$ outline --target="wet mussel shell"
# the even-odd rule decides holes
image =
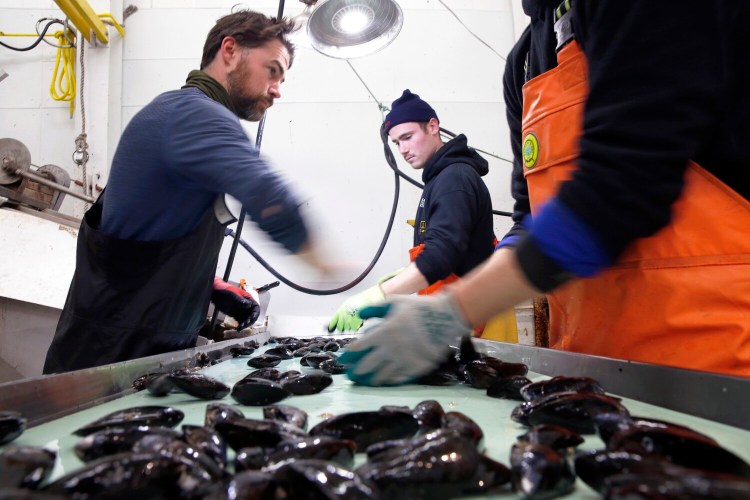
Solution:
[[[214,479],[219,479],[225,476],[223,465],[218,463],[201,449],[189,444],[181,438],[173,438],[168,436],[155,434],[151,434],[145,436],[133,445],[132,454],[147,453],[155,453],[169,456],[175,459],[192,462],[194,467],[201,469],[201,473],[205,473]]]
[[[223,403],[218,403],[214,402],[208,404],[206,407],[204,422],[204,427],[214,428],[218,422],[228,421],[237,418],[244,419],[244,413],[239,409],[234,406]]]
[[[570,392],[588,392],[602,394],[606,393],[597,381],[589,377],[577,377],[557,376],[550,379],[532,383],[521,389],[521,394],[525,401],[535,401],[555,393]]]
[[[419,423],[410,413],[398,412],[382,411],[369,411],[345,413],[331,417],[319,423],[312,428],[309,433],[312,436],[322,435],[355,441],[358,450],[366,450],[368,446],[381,441],[413,437],[419,428]]]
[[[278,347],[271,348],[265,351],[263,355],[270,355],[277,356],[283,360],[287,360],[293,358],[292,352],[287,347],[283,346],[276,346]]]
[[[472,419],[466,415],[460,412],[447,412],[443,417],[442,428],[452,430],[473,443],[476,447],[481,447],[483,443],[484,434],[480,426]]]
[[[208,495],[206,498],[217,499],[258,500],[270,500],[274,499],[278,486],[276,481],[271,473],[253,470],[247,470],[245,471],[237,472],[225,485],[221,491],[215,495]]]
[[[319,353],[314,353],[308,354],[304,356],[300,359],[300,364],[314,368],[318,369],[321,363],[330,359],[337,360],[338,356],[330,352],[321,352]]]
[[[417,420],[423,430],[431,430],[440,428],[442,425],[445,412],[440,403],[435,400],[426,400],[417,404],[413,409],[412,414]]]
[[[595,430],[595,416],[602,413],[619,413],[627,416],[628,411],[617,399],[603,394],[595,393],[586,393],[568,392],[566,393],[554,393],[541,399],[522,403],[515,408],[511,415],[511,419],[524,425],[553,424],[560,425],[580,434],[593,434]]]
[[[285,493],[288,498],[344,498],[353,500],[379,498],[381,497],[375,485],[361,478],[358,474],[335,463],[323,460],[309,459],[303,459],[287,462],[272,471],[279,486]]]
[[[173,428],[156,426],[138,426],[136,427],[115,427],[103,429],[88,435],[75,444],[74,452],[78,458],[84,462],[89,462],[107,456],[131,451],[134,445],[145,436],[157,434],[167,436],[173,439],[181,438],[181,433]]]
[[[167,453],[122,453],[97,459],[61,477],[44,487],[44,493],[61,494],[77,498],[138,498],[141,494],[148,498],[187,498],[198,486],[214,480],[206,471],[187,458],[174,456]]]
[[[278,404],[263,407],[263,415],[264,419],[281,421],[298,427],[303,430],[307,430],[308,422],[308,414],[303,410],[292,405]]]
[[[188,374],[173,374],[168,376],[169,381],[173,383],[177,388],[192,396],[200,399],[209,400],[221,399],[227,395],[231,389],[223,383],[215,379],[199,373],[190,373]]]
[[[510,460],[514,489],[524,498],[551,498],[564,495],[573,491],[576,477],[567,460],[562,454],[553,449],[539,444],[523,443],[517,443],[512,446]]]
[[[19,437],[24,432],[27,423],[27,419],[23,417],[21,413],[13,411],[0,411],[0,446],[9,443]]]
[[[262,368],[255,370],[243,378],[260,378],[270,380],[276,382],[282,379],[282,372],[275,368],[272,367]]]
[[[249,346],[234,346],[229,349],[230,355],[234,358],[242,356],[248,356],[253,354],[256,348]]]
[[[125,427],[154,426],[173,427],[180,423],[184,417],[184,413],[180,410],[171,407],[159,406],[139,406],[113,412],[74,431],[73,434],[81,436],[85,436],[103,429],[111,427]]]
[[[485,460],[472,442],[449,430],[442,429],[411,440],[407,439],[385,451],[372,455],[369,461],[355,470],[363,477],[376,483],[383,493],[384,498],[450,498],[467,494],[480,494],[498,488],[510,480],[510,471],[500,464],[489,459]]]
[[[315,436],[289,441],[284,441],[273,448],[264,448],[260,447],[244,448],[237,453],[235,460],[235,470],[260,469],[284,461],[306,459],[317,459],[330,461],[347,468],[354,465],[354,455],[356,451],[356,445],[353,441],[336,439],[328,436]]]
[[[277,366],[282,360],[282,358],[278,356],[270,354],[263,354],[249,359],[247,365],[254,368],[269,368]]]
[[[531,427],[528,431],[517,438],[519,443],[523,443],[540,444],[551,448],[555,450],[560,451],[575,447],[584,442],[584,439],[577,433],[565,427],[551,424],[542,424]]]
[[[168,395],[175,387],[169,377],[169,374],[155,374],[146,380],[145,386],[149,393],[155,396],[160,397]]]
[[[34,489],[49,477],[55,464],[57,454],[53,451],[38,447],[30,446],[13,446],[7,448],[0,453],[0,489],[7,488],[25,488]]]
[[[625,498],[682,499],[745,499],[750,498],[750,480],[726,474],[681,468],[681,470],[647,471],[640,473],[622,473],[607,477],[601,492],[604,498],[612,499]]]
[[[611,440],[618,432],[628,430],[635,427],[648,429],[657,428],[662,428],[681,429],[698,439],[702,439],[718,445],[714,439],[704,434],[699,433],[685,426],[661,420],[644,417],[640,417],[616,413],[601,413],[594,416],[594,420],[597,432],[605,445],[609,445]]]
[[[216,430],[223,436],[227,443],[233,450],[238,451],[243,448],[256,447],[273,448],[281,442],[307,437],[306,433],[297,427],[286,423],[274,420],[237,419],[216,423]]]
[[[225,470],[227,465],[227,444],[223,437],[218,432],[211,428],[203,426],[187,425],[183,425],[183,440],[189,445],[213,461],[221,470]]]
[[[337,359],[330,359],[324,361],[319,364],[319,369],[325,372],[333,375],[337,375],[345,373],[347,368],[346,366],[339,363]]]
[[[714,441],[701,434],[681,426],[649,428],[635,427],[618,433],[613,436],[608,445],[608,449],[615,451],[619,450],[637,454],[658,456],[675,464],[685,467],[725,473],[750,479],[750,464],[730,451],[720,446]]]
[[[496,378],[489,383],[486,394],[490,397],[516,400],[523,401],[523,398],[521,394],[521,388],[531,383],[530,379],[521,375],[516,375],[516,376]]]
[[[333,380],[331,375],[320,370],[315,370],[281,381],[281,386],[292,394],[297,395],[309,395],[319,393],[331,384]]]
[[[231,391],[232,398],[243,405],[254,406],[262,406],[278,402],[290,396],[292,394],[279,384],[271,380],[260,378],[248,378],[246,377],[235,383]]]
[[[669,463],[661,458],[622,451],[595,450],[579,453],[575,456],[574,463],[575,471],[578,477],[594,490],[600,493],[604,491],[607,478],[624,473],[641,474],[662,471],[669,468],[685,472],[683,468]]]

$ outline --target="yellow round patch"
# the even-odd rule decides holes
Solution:
[[[529,133],[524,137],[522,151],[523,161],[526,168],[531,170],[536,164],[539,153],[539,143],[537,137],[533,133]]]

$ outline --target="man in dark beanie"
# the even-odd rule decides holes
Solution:
[[[392,105],[383,126],[405,160],[416,170],[422,170],[422,180],[425,186],[416,214],[414,228],[414,246],[410,251],[410,264],[379,279],[376,285],[350,298],[338,309],[329,322],[328,330],[357,330],[363,322],[358,313],[360,309],[381,301],[388,295],[413,293],[430,294],[468,272],[492,254],[494,237],[490,194],[481,177],[488,173],[488,162],[467,145],[467,138],[462,134],[445,143],[441,140],[439,121],[435,110],[417,95],[407,89]]]

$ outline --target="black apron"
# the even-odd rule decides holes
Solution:
[[[212,207],[207,211],[197,229],[182,238],[165,241],[145,242],[113,238],[99,231],[104,193],[86,213],[82,222],[77,242],[76,268],[63,311],[45,361],[43,373],[57,373],[81,369],[194,347],[199,330],[205,322],[219,253],[224,236],[224,226],[217,220]]]

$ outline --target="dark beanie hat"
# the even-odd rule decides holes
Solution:
[[[433,108],[416,94],[411,93],[410,89],[405,89],[401,97],[392,102],[391,110],[387,115],[384,124],[385,131],[387,132],[393,127],[402,123],[415,122],[427,122],[432,118],[438,119],[437,115]]]

